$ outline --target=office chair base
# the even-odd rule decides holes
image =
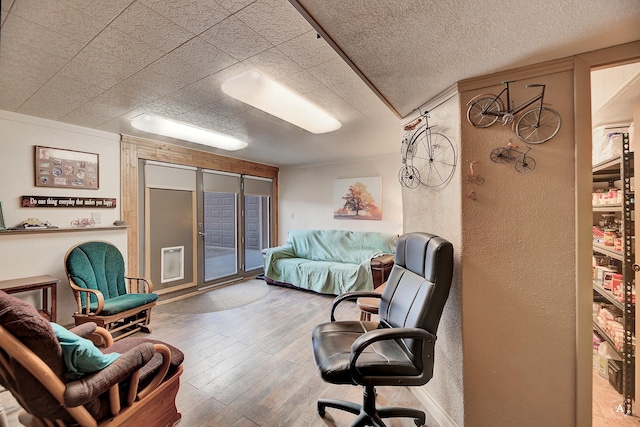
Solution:
[[[321,417],[325,416],[327,407],[338,409],[358,415],[354,421],[350,424],[350,427],[372,426],[377,427],[387,427],[382,420],[384,418],[413,418],[416,425],[419,427],[424,425],[426,421],[425,413],[416,409],[397,407],[388,407],[376,408],[375,403],[375,388],[372,386],[366,386],[363,395],[363,405],[347,401],[332,399],[319,399],[317,405],[318,413]]]

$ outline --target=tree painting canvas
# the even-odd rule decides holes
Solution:
[[[363,178],[337,179],[334,182],[334,219],[382,220],[382,177],[365,177]]]

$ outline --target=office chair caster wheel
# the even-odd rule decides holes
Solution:
[[[318,401],[317,407],[317,411],[320,417],[324,418],[326,414],[325,407],[324,405],[319,402]]]

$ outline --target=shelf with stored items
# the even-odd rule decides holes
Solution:
[[[618,356],[620,363],[610,362],[609,371],[621,369],[620,390],[623,394],[626,414],[632,413],[632,404],[634,397],[635,343],[635,294],[634,265],[635,261],[634,188],[633,152],[629,150],[629,134],[621,134],[621,155],[598,163],[593,166],[593,181],[594,185],[593,202],[593,268],[594,318],[593,327],[598,336],[605,340]]]

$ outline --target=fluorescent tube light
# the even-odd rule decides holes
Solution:
[[[222,91],[230,96],[315,134],[326,133],[339,129],[343,124],[309,101],[265,76],[256,70],[251,70],[231,79],[222,84]]]
[[[208,130],[183,123],[178,122],[157,116],[148,114],[143,114],[134,118],[131,122],[132,126],[137,129],[146,132],[184,140],[229,151],[234,151],[244,148],[248,145],[246,142]]]

